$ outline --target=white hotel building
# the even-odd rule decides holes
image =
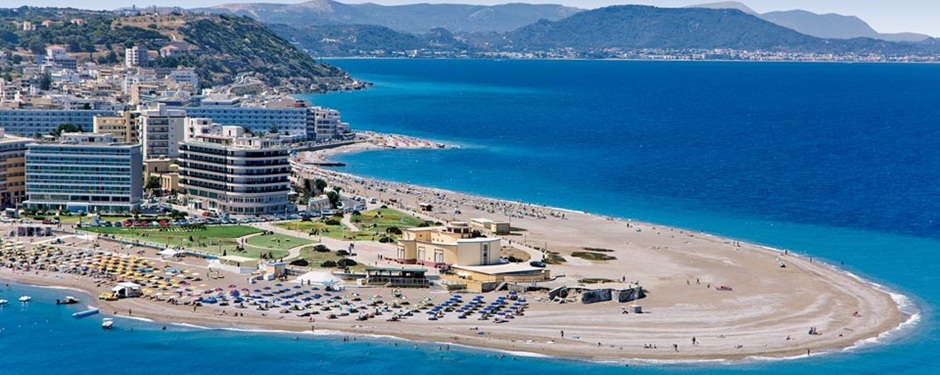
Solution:
[[[248,137],[241,126],[230,126],[191,124],[195,133],[180,145],[179,165],[180,187],[188,207],[236,215],[254,215],[287,213],[292,205],[288,202],[290,165],[288,159],[290,149],[282,144],[277,137]]]
[[[45,135],[54,132],[61,124],[71,124],[77,126],[86,131],[92,131],[95,116],[114,116],[117,111],[101,110],[84,110],[62,109],[39,110],[31,109],[0,109],[0,128],[4,128],[8,134],[13,134],[26,137],[32,137],[37,134]]]
[[[142,158],[140,145],[113,141],[112,134],[80,133],[63,133],[59,141],[31,143],[26,152],[26,192],[28,199],[24,204],[30,208],[64,210],[72,212],[101,213],[129,213],[140,207],[142,193]]]

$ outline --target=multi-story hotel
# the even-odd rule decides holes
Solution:
[[[180,186],[186,203],[190,208],[208,210],[235,215],[253,215],[287,213],[291,205],[288,201],[290,165],[288,161],[289,149],[276,137],[265,137],[247,136],[244,129],[238,126],[205,125],[193,124],[194,135],[187,141],[180,144],[179,166]]]
[[[24,200],[26,195],[25,176],[25,155],[28,144],[34,140],[25,138],[12,136],[4,134],[4,130],[0,127],[0,204],[4,207],[11,207],[20,203]]]
[[[349,131],[349,124],[341,121],[339,111],[327,108],[310,106],[309,102],[290,99],[274,100],[262,103],[244,104],[238,98],[224,97],[211,97],[202,100],[198,107],[185,107],[186,114],[191,117],[208,118],[214,123],[220,124],[241,126],[255,134],[265,134],[276,129],[283,139],[298,140],[324,140],[336,138]]]
[[[140,145],[116,142],[111,134],[80,133],[63,133],[58,141],[46,141],[29,144],[26,153],[26,192],[28,199],[25,203],[27,208],[66,210],[71,212],[106,213],[132,212],[140,206],[142,194],[142,158]]]
[[[104,115],[115,115],[116,111],[100,110],[77,110],[65,109],[43,110],[19,109],[0,109],[0,128],[4,128],[7,133],[28,137],[32,137],[37,134],[43,135],[52,133],[62,124],[72,124],[84,130],[93,130],[94,117]]]
[[[115,140],[120,142],[135,143],[139,143],[139,137],[137,129],[137,119],[139,115],[137,112],[127,111],[122,111],[121,114],[108,116],[104,115],[98,116],[94,116],[93,123],[93,133],[105,133],[112,134]]]
[[[179,142],[183,141],[184,127],[186,116],[186,111],[178,109],[168,109],[165,105],[160,104],[155,107],[141,108],[137,120],[138,131],[143,147],[143,153],[144,159],[153,159],[163,157],[174,158],[178,157],[179,147]]]
[[[220,124],[241,126],[256,134],[265,134],[275,129],[280,135],[305,137],[307,133],[306,126],[306,108],[278,108],[244,107],[208,106],[186,107],[186,114],[192,117],[209,118],[215,123]]]
[[[314,123],[307,125],[307,137],[311,140],[327,140],[337,138],[350,131],[350,125],[341,121],[340,112],[334,109],[319,107],[313,107],[308,109],[308,116]]]

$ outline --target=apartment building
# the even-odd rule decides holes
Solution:
[[[111,134],[81,133],[63,133],[57,141],[43,141],[29,144],[26,153],[26,193],[29,199],[24,203],[27,208],[62,210],[91,213],[129,213],[139,208],[142,195],[142,162],[141,145],[116,142]]]
[[[179,166],[180,188],[184,195],[184,200],[189,208],[215,211],[235,215],[256,215],[286,213],[292,210],[288,201],[290,165],[288,159],[290,150],[275,136],[249,136],[241,126],[204,125],[194,125],[194,134],[191,139],[180,144]]]

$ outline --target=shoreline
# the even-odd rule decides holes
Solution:
[[[600,61],[623,62],[653,62],[676,63],[780,63],[791,64],[795,63],[820,64],[940,64],[940,61],[896,61],[886,60],[882,61],[852,60],[837,61],[821,60],[753,60],[711,59],[647,59],[625,58],[550,58],[546,57],[536,58],[502,57],[400,57],[388,56],[376,57],[362,56],[328,57],[321,56],[314,59],[327,61],[334,60],[452,60],[515,61]]]
[[[309,172],[322,174],[346,192],[380,200],[397,197],[399,208],[408,213],[411,203],[430,198],[441,207],[458,206],[463,212],[459,218],[486,217],[499,220],[511,214],[513,227],[525,228],[522,235],[503,236],[526,248],[530,241],[560,253],[568,262],[549,266],[560,284],[575,285],[587,277],[638,278],[651,293],[639,302],[648,313],[621,315],[617,302],[554,304],[541,300],[539,292],[525,295],[533,304],[524,315],[507,324],[448,319],[431,323],[419,317],[392,323],[379,319],[360,322],[348,319],[307,321],[286,315],[277,318],[246,309],[237,319],[219,306],[204,306],[198,310],[142,299],[93,302],[105,311],[124,312],[167,324],[185,324],[206,329],[237,330],[260,332],[303,332],[392,338],[427,343],[444,342],[484,350],[532,354],[554,358],[603,363],[741,363],[804,358],[808,352],[828,355],[895,341],[921,320],[920,311],[906,312],[899,296],[917,309],[910,297],[804,254],[788,254],[780,249],[733,240],[716,235],[576,211],[477,196],[439,189],[381,180],[307,166]],[[103,290],[96,280],[62,273],[11,272],[2,267],[0,278],[33,285],[55,285],[81,289],[92,298]],[[570,256],[571,252],[590,247],[609,249],[619,259],[594,262]],[[369,264],[377,254],[392,255],[394,245],[358,241],[356,248]],[[302,157],[326,158],[344,152],[364,151],[370,145],[356,145],[305,153]],[[452,294],[407,290],[408,298],[417,302],[420,298],[446,297]],[[389,293],[387,288],[352,289],[365,295]],[[806,326],[820,326],[824,334],[806,336]],[[712,285],[734,285],[734,292],[715,291]],[[700,338],[701,345],[688,345],[691,335]],[[786,261],[788,268],[777,268],[774,259]],[[672,351],[668,344],[681,342],[681,350]],[[659,350],[645,348],[646,343],[658,343]],[[622,284],[610,279],[606,287],[616,287]],[[558,329],[570,332],[559,339]],[[76,249],[88,245],[78,239]],[[851,318],[852,310],[863,313]],[[235,283],[221,280],[216,285]]]

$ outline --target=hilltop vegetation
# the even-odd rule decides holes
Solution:
[[[24,7],[0,10],[0,48],[21,56],[45,54],[45,47],[52,45],[62,45],[81,64],[88,61],[104,64],[120,63],[124,57],[124,49],[133,46],[150,50],[153,67],[194,67],[206,86],[233,83],[238,75],[249,73],[268,85],[292,92],[323,91],[334,89],[357,88],[364,84],[352,80],[345,72],[334,67],[315,62],[310,56],[302,52],[253,19],[226,15],[197,15],[186,13],[172,13],[160,15],[145,15],[65,9]],[[168,57],[158,57],[157,50],[168,45],[178,47],[180,54]],[[30,22],[37,27],[33,30],[24,30],[23,22]]]
[[[227,84],[232,82],[232,78],[241,73],[251,72],[272,86],[283,86],[300,88],[307,87],[317,91],[325,91],[352,81],[347,74],[332,66],[317,63],[308,55],[295,48],[263,25],[249,18],[220,15],[193,20],[176,29],[182,34],[185,42],[199,47],[203,53],[195,54],[187,54],[159,59],[156,64],[170,67],[182,65],[195,67],[201,77],[207,77],[215,84]]]

